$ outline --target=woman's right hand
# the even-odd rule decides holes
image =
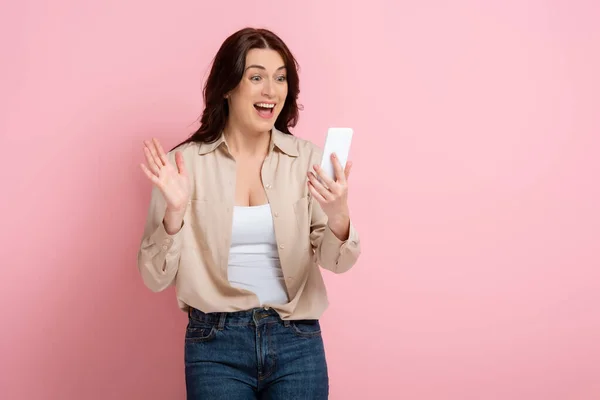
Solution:
[[[150,141],[144,141],[144,152],[148,166],[141,164],[141,168],[150,180],[161,192],[166,202],[167,206],[166,214],[184,214],[188,201],[190,197],[190,186],[188,173],[185,167],[182,152],[176,152],[175,157],[176,167],[171,164],[157,138]]]

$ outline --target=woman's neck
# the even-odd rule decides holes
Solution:
[[[236,155],[247,156],[265,156],[268,152],[270,141],[270,132],[252,132],[228,123],[224,130],[224,134],[227,145],[234,156]]]

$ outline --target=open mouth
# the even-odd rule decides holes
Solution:
[[[273,114],[275,106],[275,103],[255,103],[254,106],[258,113],[262,118],[270,118],[274,115]]]

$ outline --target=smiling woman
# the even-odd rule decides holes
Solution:
[[[299,88],[298,63],[285,43],[270,30],[246,28],[233,34],[224,41],[214,59],[210,73],[204,88],[204,100],[205,108],[201,117],[201,124],[198,130],[186,140],[176,147],[189,142],[199,142],[210,143],[216,141],[225,129],[228,117],[238,104],[243,106],[242,101],[252,101],[259,114],[269,121],[262,125],[253,126],[253,130],[264,130],[273,126],[283,133],[290,134],[289,128],[294,127],[297,123],[299,115],[297,100],[300,92]],[[261,114],[261,108],[271,108],[270,112]],[[250,124],[251,119],[246,115],[245,122]],[[260,91],[264,89],[267,93],[263,97]],[[273,95],[277,96],[276,100],[268,98]]]
[[[329,391],[328,371],[319,321],[328,303],[321,267],[337,273],[345,272],[355,264],[360,253],[358,234],[351,223],[347,199],[350,162],[344,172],[336,158],[331,159],[337,171],[335,181],[318,168],[323,152],[311,142],[293,136],[288,129],[297,123],[299,83],[296,61],[283,41],[268,30],[243,29],[226,39],[216,56],[204,92],[205,105],[199,130],[166,155],[158,140],[147,141],[144,148],[147,164],[141,167],[154,186],[147,220],[138,256],[138,266],[145,284],[154,292],[176,284],[179,306],[189,314],[185,342],[185,368],[188,399],[224,398],[229,399],[327,399]],[[311,168],[322,178],[323,185]]]
[[[227,108],[232,118],[228,118],[228,125],[237,122],[244,125],[236,128],[244,129],[250,132],[258,133],[270,130],[286,103],[286,98],[288,94],[287,70],[285,62],[279,52],[271,49],[253,48],[246,55],[247,66],[243,77],[236,87],[224,96],[228,101]],[[230,131],[231,126],[226,125],[225,132]],[[291,94],[296,98],[298,94]]]

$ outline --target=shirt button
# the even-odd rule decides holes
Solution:
[[[168,248],[168,246],[167,245],[163,245],[162,248],[163,250],[167,250]]]
[[[276,211],[274,214],[275,217],[278,217],[279,215],[278,211],[277,213]]]
[[[266,189],[270,189],[271,188],[271,184],[267,183],[265,186]]]
[[[279,247],[280,249],[284,249],[284,245],[282,244],[280,244]]]

